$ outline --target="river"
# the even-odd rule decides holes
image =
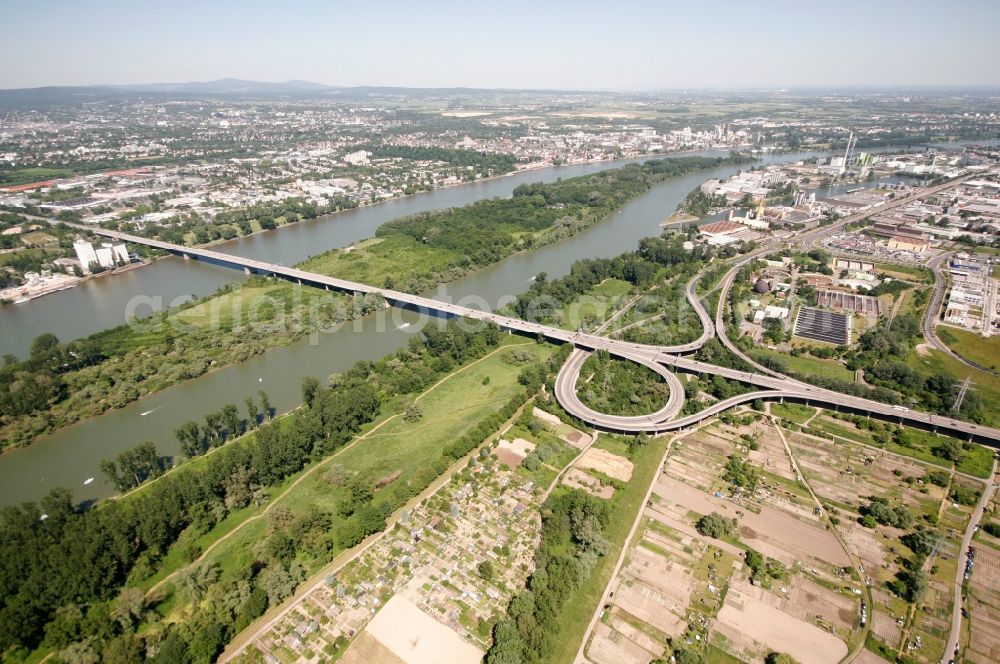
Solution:
[[[114,494],[99,471],[99,462],[145,440],[152,441],[163,454],[177,454],[178,446],[173,431],[186,420],[197,420],[231,402],[242,406],[243,398],[264,389],[279,412],[298,405],[302,376],[324,377],[345,370],[359,360],[374,360],[402,346],[421,326],[415,312],[393,309],[384,316],[370,316],[312,340],[307,339],[169,388],[119,409],[46,435],[29,446],[0,454],[0,505],[38,499],[54,486],[69,486],[78,500],[92,500]],[[739,167],[725,166],[662,182],[607,219],[564,241],[517,255],[439,288],[433,296],[489,307],[528,288],[532,276],[544,271],[552,277],[563,276],[577,259],[589,257],[610,257],[635,248],[640,238],[658,234],[660,224],[693,188],[710,178],[731,176]],[[160,296],[165,303],[184,295],[210,293],[222,284],[243,278],[238,272],[198,262],[170,258],[128,273],[91,281],[85,286],[56,294],[14,309],[13,322],[0,312],[5,338],[8,331],[20,335],[23,346],[38,332],[53,330],[62,339],[69,339],[123,322],[125,303],[136,294]],[[548,169],[448,189],[339,214],[219,245],[221,251],[290,264],[331,248],[345,246],[372,235],[376,227],[389,219],[423,210],[461,205],[488,197],[509,195],[519,183],[555,180],[614,167],[620,163],[600,163]],[[760,164],[782,163],[814,156],[814,152],[765,156]]]

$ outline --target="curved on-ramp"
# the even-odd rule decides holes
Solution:
[[[656,412],[638,416],[620,416],[601,413],[584,404],[577,394],[576,386],[583,365],[592,352],[587,350],[575,349],[557,376],[555,387],[556,398],[562,407],[576,417],[598,428],[632,432],[647,431],[659,423],[672,418],[680,412],[684,402],[684,387],[678,377],[661,364],[650,362],[645,357],[622,357],[636,362],[652,370],[664,378],[670,389],[670,396],[666,404]]]

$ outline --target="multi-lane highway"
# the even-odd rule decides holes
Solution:
[[[149,246],[189,258],[207,261],[257,274],[278,277],[318,288],[381,296],[390,304],[435,314],[492,322],[503,329],[571,344],[584,351],[604,350],[613,355],[648,366],[669,381],[672,388],[670,401],[656,413],[638,419],[597,413],[581,404],[574,391],[582,354],[574,354],[560,375],[557,397],[567,410],[595,426],[611,430],[659,432],[689,426],[728,407],[757,398],[785,398],[811,402],[837,408],[842,407],[903,422],[944,430],[950,433],[1000,444],[1000,431],[958,420],[923,413],[847,395],[799,382],[761,368],[752,372],[716,366],[678,355],[697,349],[716,333],[725,341],[724,326],[713,325],[711,316],[697,297],[695,279],[688,283],[687,295],[702,321],[703,333],[696,341],[678,346],[664,347],[632,343],[580,332],[574,332],[390,289],[381,288],[203,248],[191,248],[111,230],[79,226],[84,230],[112,239]],[[684,396],[678,379],[671,374],[677,370],[697,374],[718,375],[763,388],[762,392],[743,395],[716,404],[696,414],[674,419],[682,407]],[[742,260],[725,276],[723,297],[742,263],[764,252],[765,248]]]

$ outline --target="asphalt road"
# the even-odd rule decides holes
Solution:
[[[687,297],[702,321],[703,333],[692,343],[664,347],[632,343],[592,334],[573,332],[390,289],[381,288],[203,248],[191,248],[111,230],[69,224],[101,236],[153,247],[189,258],[194,258],[267,276],[275,276],[313,287],[356,293],[380,295],[390,304],[432,313],[492,322],[504,329],[573,345],[584,351],[605,350],[613,355],[645,365],[668,380],[672,387],[670,400],[663,409],[640,419],[600,414],[585,407],[575,395],[575,385],[584,357],[575,353],[561,372],[557,397],[565,409],[595,426],[609,430],[658,432],[682,428],[723,410],[716,404],[694,415],[672,420],[683,405],[683,391],[677,378],[663,368],[700,374],[719,375],[763,388],[761,392],[743,395],[721,402],[729,406],[759,398],[790,398],[835,408],[844,407],[898,421],[944,429],[951,433],[1000,444],[1000,430],[846,395],[791,379],[753,362],[726,335],[721,316],[715,322],[696,293],[697,277],[687,283]],[[749,372],[712,365],[677,355],[698,349],[715,334],[734,353],[750,363],[756,370]],[[874,211],[866,211],[799,235],[796,242],[808,243],[843,226],[871,215]],[[750,254],[740,257],[724,278],[721,302],[742,265],[773,249],[769,243]],[[967,178],[963,177],[880,206],[876,211],[883,211],[944,190]]]
[[[945,664],[956,657],[955,651],[959,643],[962,617],[962,588],[964,577],[966,554],[970,546],[977,527],[993,492],[997,486],[995,481],[997,469],[997,462],[995,458],[990,477],[964,534],[959,554],[955,581],[953,611],[950,635],[941,662]]]

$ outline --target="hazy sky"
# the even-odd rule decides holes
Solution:
[[[227,77],[275,81],[302,79],[337,85],[372,85],[608,89],[873,85],[1000,85],[1000,0],[866,0],[816,1],[750,0],[556,2],[411,0],[403,2],[319,0],[43,0],[35,2],[6,1],[0,12],[0,88],[79,84],[201,81]]]

